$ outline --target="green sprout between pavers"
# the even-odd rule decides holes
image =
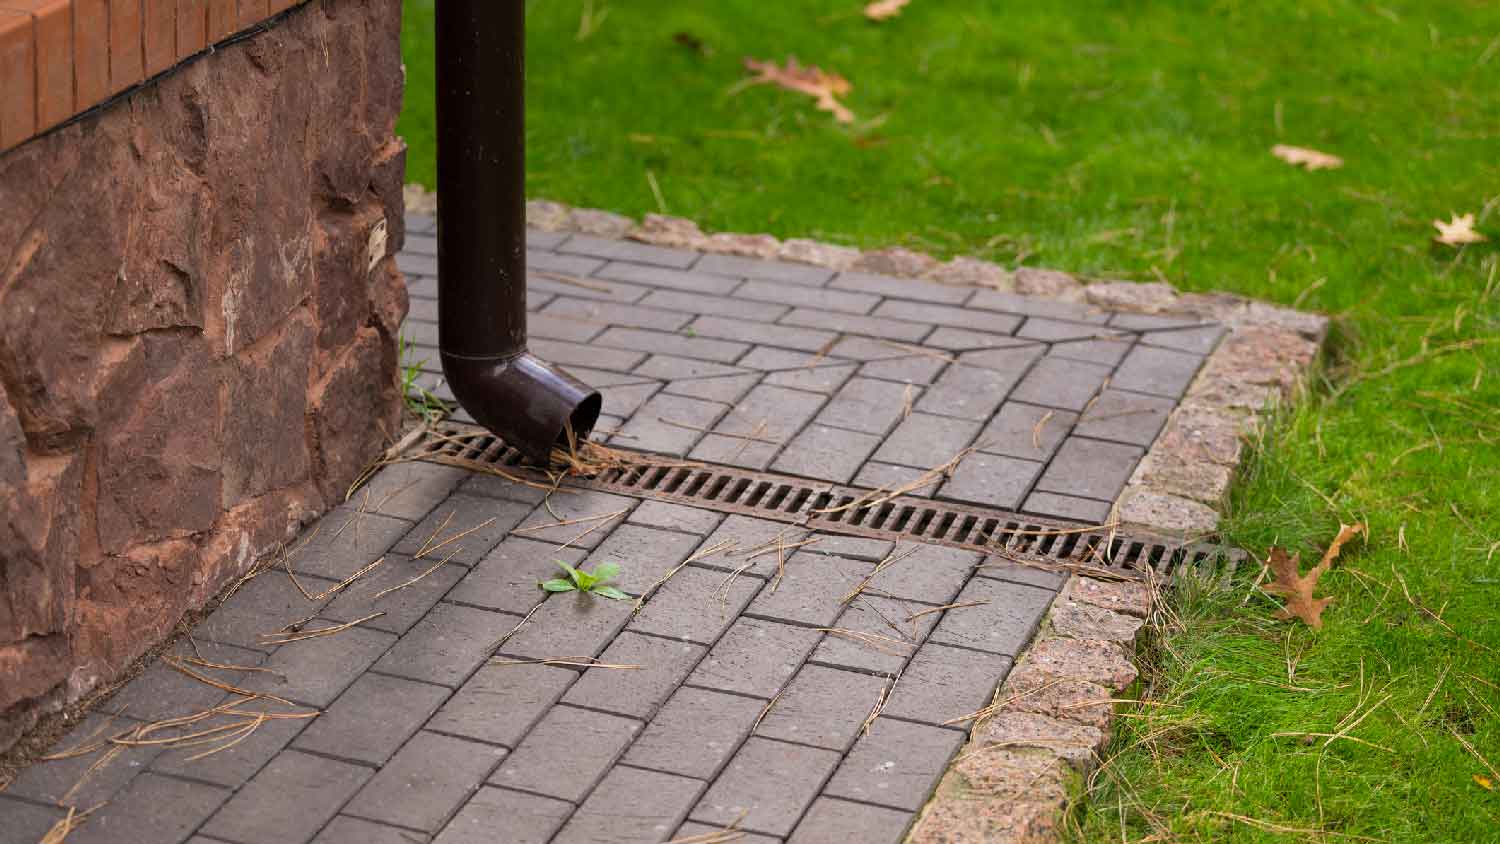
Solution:
[[[892,244],[1120,278],[1165,279],[1186,290],[1220,289],[1340,315],[1328,369],[1309,397],[1262,436],[1226,510],[1226,537],[1260,555],[1274,543],[1316,558],[1342,522],[1367,522],[1371,533],[1321,580],[1334,599],[1319,633],[1278,620],[1251,573],[1228,592],[1180,593],[1142,656],[1146,678],[1117,729],[1116,746],[1077,819],[1081,839],[1482,841],[1500,824],[1500,793],[1486,788],[1500,759],[1500,628],[1493,624],[1500,520],[1494,451],[1500,432],[1497,260],[1494,246],[1433,247],[1431,220],[1476,211],[1479,231],[1496,237],[1499,104],[1491,78],[1500,64],[1500,7],[1475,3],[1296,3],[993,5],[917,0],[883,25],[864,20],[858,2],[615,4],[581,30],[582,2],[531,4],[529,181],[533,195],[633,214],[668,210],[714,230],[759,231],[872,246]],[[745,55],[778,61],[790,53],[850,79],[854,129],[841,128],[804,98],[761,85],[732,95]],[[412,178],[432,185],[431,0],[407,2],[407,136]],[[1345,159],[1343,169],[1301,172],[1269,154],[1276,143],[1319,148]]]
[[[554,561],[566,574],[567,578],[556,578],[540,582],[538,587],[548,592],[563,592],[576,591],[616,600],[630,600],[630,596],[608,583],[620,573],[620,568],[617,564],[605,563],[598,565],[592,573],[569,565],[561,560]]]

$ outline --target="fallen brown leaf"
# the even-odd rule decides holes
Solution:
[[[867,5],[864,10],[865,17],[875,21],[882,21],[898,15],[902,8],[909,4],[910,0],[876,0]]]
[[[836,98],[849,94],[853,86],[841,75],[826,72],[815,66],[803,66],[793,57],[789,57],[784,66],[747,57],[744,61],[746,67],[757,75],[749,80],[749,84],[775,84],[785,89],[805,94],[814,98],[818,109],[832,113],[836,120],[846,124],[854,122],[854,114]]]
[[[1298,618],[1314,629],[1321,629],[1321,614],[1333,598],[1315,598],[1313,593],[1319,579],[1339,555],[1344,544],[1366,530],[1362,522],[1351,525],[1340,524],[1340,531],[1319,562],[1305,575],[1300,574],[1300,554],[1288,555],[1285,549],[1273,545],[1268,554],[1268,564],[1275,578],[1273,583],[1265,587],[1265,591],[1285,597],[1287,603],[1274,615],[1280,619]]]
[[[1449,222],[1445,223],[1438,220],[1433,220],[1433,226],[1439,231],[1439,235],[1434,238],[1436,242],[1453,246],[1484,242],[1488,240],[1486,236],[1474,230],[1475,215],[1471,213],[1462,215],[1452,214]]]
[[[1303,166],[1306,170],[1337,169],[1343,166],[1344,162],[1340,157],[1325,153],[1313,149],[1279,144],[1272,147],[1272,153],[1278,158],[1295,166]]]

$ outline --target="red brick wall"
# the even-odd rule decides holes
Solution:
[[[304,0],[0,0],[0,152],[9,149],[232,35],[260,23]]]

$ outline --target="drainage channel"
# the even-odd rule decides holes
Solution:
[[[1132,578],[1192,576],[1227,579],[1247,557],[1244,551],[1205,541],[1186,542],[1168,537],[1139,533],[1127,534],[1108,528],[912,496],[889,497],[878,491],[732,467],[694,463],[663,457],[660,463],[607,469],[592,478],[569,477],[563,485],[796,524],[818,531],[874,538],[925,542],[995,554],[1014,561],[1049,568],[1083,568]],[[527,465],[521,453],[484,429],[446,424],[412,446],[417,457],[482,472],[493,470],[543,483],[550,482],[545,474]]]

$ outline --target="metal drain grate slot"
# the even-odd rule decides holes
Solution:
[[[1226,577],[1246,558],[1245,552],[1208,542],[1191,542],[1143,534],[1126,535],[1102,528],[931,499],[904,497],[886,498],[876,492],[731,467],[695,465],[646,465],[607,469],[591,479],[568,478],[566,485],[803,525],[808,529],[874,538],[932,543],[984,552],[1023,562],[1104,569],[1125,576],[1144,576],[1147,571],[1164,578],[1189,574]],[[448,463],[506,467],[507,473],[549,483],[547,475],[524,464],[521,454],[485,430],[446,425],[418,444],[418,454]]]

